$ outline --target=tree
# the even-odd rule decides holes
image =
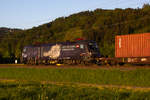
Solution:
[[[142,8],[143,10],[147,12],[148,11],[150,11],[150,4],[144,4]]]

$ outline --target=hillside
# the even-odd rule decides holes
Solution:
[[[130,9],[132,8],[125,9],[105,10],[101,9],[97,9],[93,11],[87,11],[74,14],[71,15],[67,17],[62,17],[58,18],[51,22],[41,25],[37,27],[34,27],[31,29],[16,32],[15,31],[13,35],[8,34],[5,38],[1,40],[0,47],[0,54],[4,57],[15,57],[19,58],[21,55],[22,48],[26,45],[33,44],[37,42],[44,43],[56,42],[69,40],[72,41],[77,38],[82,38],[86,39],[95,40],[98,44],[102,55],[112,57],[114,56],[114,44],[115,40],[114,39],[116,35],[127,34],[137,33],[150,32],[150,6],[146,4],[140,9]]]
[[[20,29],[13,29],[4,27],[0,27],[0,40],[1,42],[2,38],[9,34],[12,34],[16,32],[20,32],[22,30]]]
[[[21,31],[21,29],[13,29],[4,27],[0,27],[0,35],[8,34],[9,33],[13,33],[17,31]]]

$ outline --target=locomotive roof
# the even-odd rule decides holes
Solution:
[[[56,44],[67,45],[78,44],[82,43],[85,44],[91,42],[96,42],[92,40],[78,40],[76,41],[71,42],[69,41],[64,42],[50,43],[44,44],[32,45],[24,46],[27,47],[31,47],[32,49],[32,47],[45,46],[51,46]]]

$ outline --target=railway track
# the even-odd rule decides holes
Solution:
[[[96,69],[116,69],[127,70],[142,69],[150,69],[150,65],[140,66],[138,66],[132,65],[133,66],[129,65],[131,66],[126,65],[122,66],[113,66],[105,65],[101,66],[95,65],[87,65],[89,66],[81,65],[32,65],[18,64],[0,64],[0,68],[9,68],[7,67],[12,68],[81,68]]]

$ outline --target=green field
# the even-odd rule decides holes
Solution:
[[[110,69],[104,68],[97,68],[99,69],[93,68],[60,68],[56,67],[58,68],[0,68],[0,100],[100,100],[111,100],[124,100],[142,100],[149,100],[150,98],[150,69],[145,69],[141,68],[129,70],[127,69],[122,69],[108,68]]]
[[[32,81],[36,81],[40,82],[41,81],[60,82],[65,82],[88,83],[93,84],[112,85],[116,85],[133,86],[150,87],[150,69],[142,69],[126,70],[114,69],[116,68],[108,69],[103,69],[97,68],[99,69],[85,68],[0,68],[0,79],[6,79],[23,80]]]
[[[114,88],[105,88],[87,87],[82,87],[75,85],[69,85],[71,86],[60,85],[45,84],[33,83],[35,82],[29,83],[17,83],[13,82],[15,83],[0,83],[0,100],[150,100],[150,91],[136,91],[124,89]]]

